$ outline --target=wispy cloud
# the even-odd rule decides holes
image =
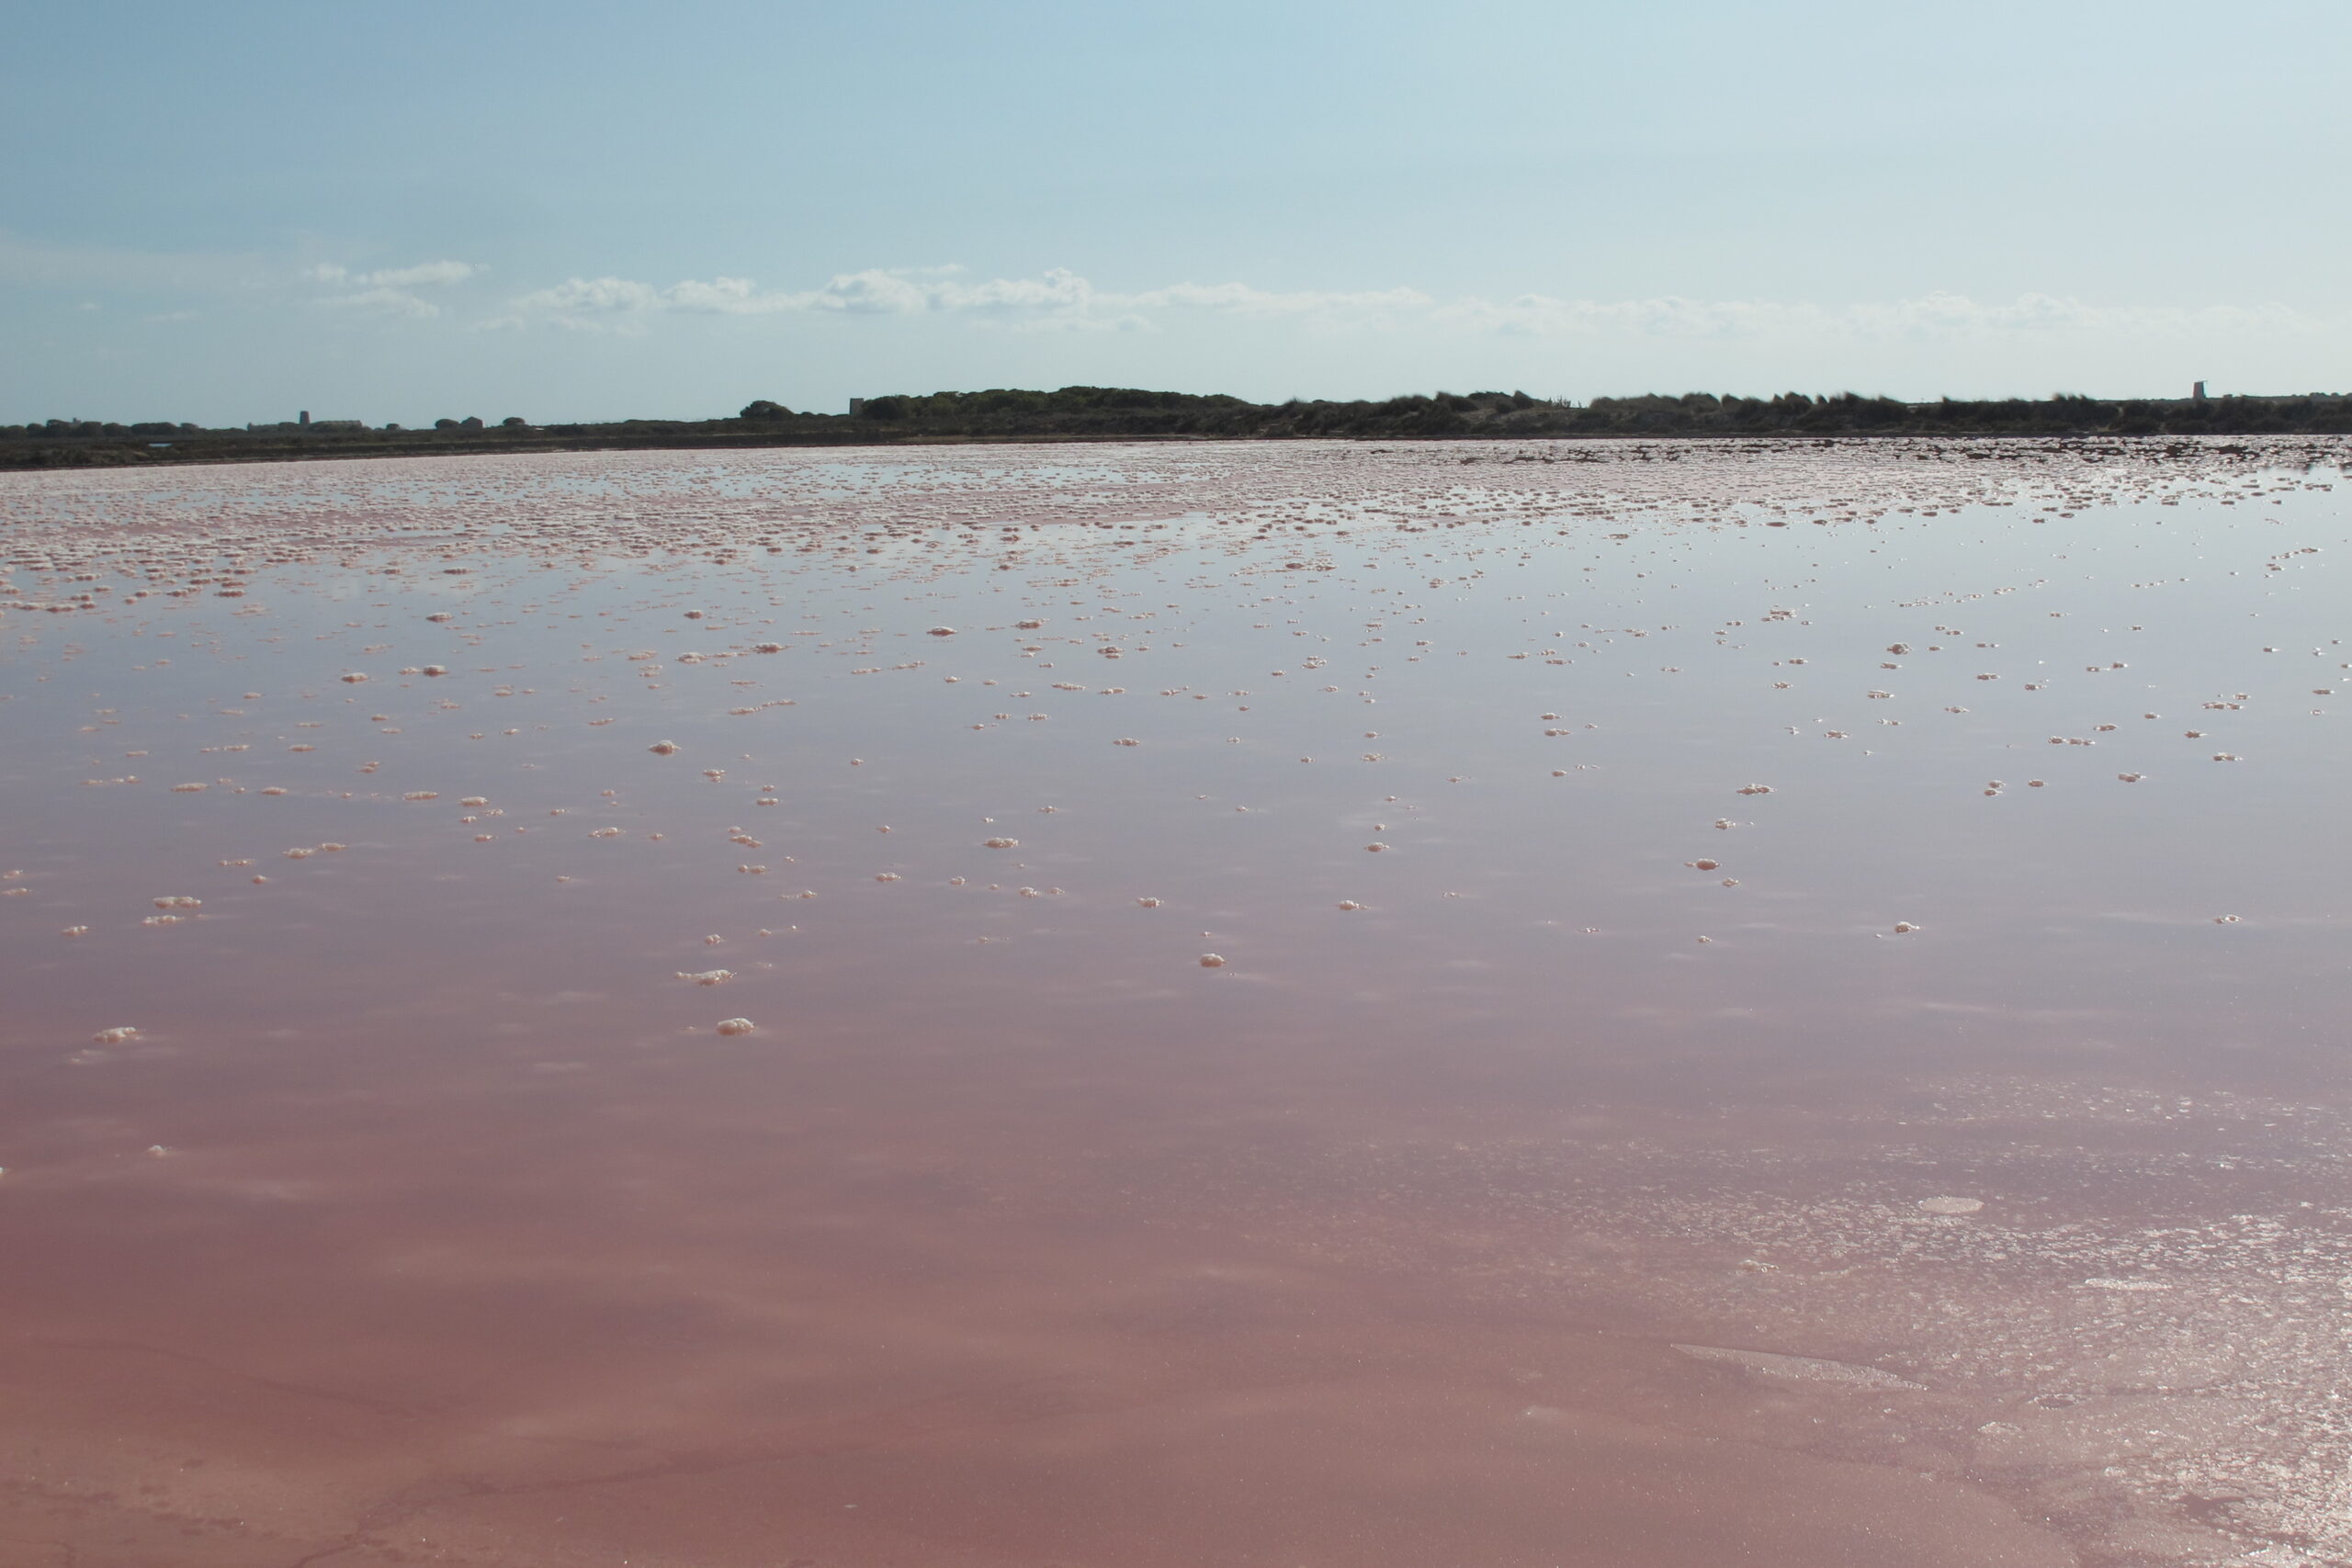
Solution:
[[[1836,307],[1755,300],[1708,301],[1669,297],[1618,301],[1560,299],[1530,293],[1503,302],[1470,298],[1439,308],[1434,317],[1477,330],[1509,335],[1633,335],[1683,338],[1838,337],[1883,339],[1966,339],[2031,334],[2075,333],[2137,337],[2231,333],[2305,331],[2335,323],[2281,306],[2100,306],[2067,298],[2029,293],[2008,301],[1982,302],[1956,293],[1934,292],[1915,299]]]
[[[1206,286],[1189,282],[1125,297],[1132,306],[1218,311],[1249,316],[1273,317],[1340,314],[1404,314],[1422,312],[1437,303],[1432,298],[1410,287],[1370,291],[1335,291],[1315,290],[1271,291],[1235,282]]]
[[[2278,305],[2109,306],[2036,293],[1990,303],[1943,291],[1899,300],[1836,306],[1761,300],[1700,300],[1676,297],[1605,300],[1527,294],[1503,299],[1472,296],[1443,301],[1409,286],[1374,290],[1270,290],[1241,282],[1173,284],[1138,291],[1108,290],[1065,268],[1031,277],[967,281],[952,269],[873,269],[839,275],[819,288],[768,290],[747,278],[723,276],[658,286],[620,277],[575,278],[515,299],[503,326],[543,321],[584,329],[641,330],[646,319],[666,313],[735,316],[800,314],[889,317],[950,316],[1032,329],[1154,330],[1187,315],[1239,317],[1332,325],[1412,325],[1497,335],[1731,339],[1772,337],[1944,340],[2073,333],[2115,337],[2298,332],[2341,324]]]
[[[338,308],[381,315],[424,320],[435,319],[441,314],[441,307],[416,295],[396,288],[378,288],[326,298],[321,303]]]
[[[1020,277],[973,278],[959,265],[865,269],[838,274],[815,288],[774,289],[744,276],[718,276],[659,284],[614,276],[577,276],[513,297],[487,314],[464,308],[488,270],[476,263],[443,258],[373,269],[233,253],[154,253],[45,243],[0,231],[0,285],[85,291],[244,297],[422,323],[454,315],[471,328],[521,330],[538,324],[624,334],[647,332],[664,317],[942,319],[994,330],[1041,333],[1159,333],[1216,318],[1330,332],[1376,330],[1443,335],[1602,340],[1939,343],[2247,337],[2346,332],[2352,313],[2307,311],[2270,303],[2111,305],[2035,292],[1994,301],[1940,290],[1891,300],[1838,304],[1760,299],[1698,299],[1676,296],[1608,299],[1542,293],[1442,299],[1408,285],[1372,289],[1270,288],[1238,280],[1114,290],[1065,267]]]
[[[460,283],[481,275],[485,269],[474,264],[442,259],[404,267],[355,272],[336,264],[321,264],[307,269],[304,276],[313,281],[333,284],[350,284],[397,288]]]
[[[1105,330],[1150,329],[1150,312],[1182,311],[1290,318],[1424,313],[1437,302],[1419,290],[1404,288],[1372,291],[1269,290],[1238,282],[1207,285],[1185,282],[1138,292],[1107,291],[1069,269],[1052,269],[1034,277],[966,281],[953,266],[913,269],[872,269],[837,275],[820,288],[799,291],[763,289],[750,279],[724,276],[658,286],[619,277],[573,278],[514,300],[514,312],[576,327],[616,324],[614,320],[664,312],[748,316],[792,313],[872,316],[955,315],[1023,326]]]
[[[107,291],[143,295],[208,296],[241,295],[258,299],[287,299],[413,319],[439,316],[441,308],[411,290],[447,287],[480,277],[486,269],[475,264],[447,259],[366,271],[329,263],[296,267],[288,257],[248,253],[141,251],[99,245],[62,244],[0,232],[0,286]],[[324,296],[311,291],[321,286],[339,291]]]
[[[406,266],[356,272],[336,264],[320,264],[306,269],[302,276],[311,283],[356,287],[353,291],[323,297],[317,303],[374,314],[421,320],[436,319],[442,312],[441,306],[409,290],[421,287],[439,287],[463,283],[486,270],[475,264],[442,259]]]
[[[269,276],[269,265],[260,256],[209,253],[177,253],[141,251],[97,245],[58,244],[0,232],[0,285],[82,289],[97,288],[145,293],[215,293],[251,287]]]
[[[750,279],[724,276],[659,287],[618,277],[578,278],[525,295],[514,302],[515,310],[563,318],[657,312],[742,315],[812,312],[883,316],[942,313],[1087,315],[1104,301],[1088,280],[1065,269],[1054,269],[1035,278],[966,283],[933,268],[916,270],[873,269],[836,276],[821,288],[804,291],[764,291]]]

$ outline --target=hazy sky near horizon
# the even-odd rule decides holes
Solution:
[[[0,72],[0,422],[65,416],[233,423],[289,417],[705,416],[763,396],[820,411],[881,392],[1096,382],[1281,399],[1503,388],[1572,398],[1648,390],[2182,395],[2198,377],[2226,391],[2352,389],[2352,222],[2344,175],[2352,143],[2352,6],[2290,0],[1983,0],[1957,7],[1825,0],[1396,4],[733,3],[97,4],[17,13]]]

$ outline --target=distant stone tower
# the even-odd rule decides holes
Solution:
[[[2208,400],[2207,385],[2204,380],[2198,380],[2193,384],[2192,400],[2198,401]]]
[[[310,411],[304,410],[299,412],[298,421],[299,425],[302,427],[308,427],[311,422]],[[2200,396],[2201,394],[2201,382],[2200,384]]]

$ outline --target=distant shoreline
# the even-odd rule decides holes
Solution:
[[[860,399],[850,414],[803,414],[761,400],[732,416],[699,421],[622,421],[601,423],[448,423],[433,429],[373,428],[344,421],[231,429],[61,421],[0,429],[0,469],[43,470],[506,453],[645,450],[694,451],[1056,443],[1337,440],[1398,442],[1452,441],[1934,438],[2173,439],[2249,435],[2352,435],[2352,397],[2332,394],[2109,400],[2086,397],[1911,403],[1849,394],[1746,399],[1698,393],[1559,403],[1504,392],[1403,397],[1378,401],[1252,404],[1232,397],[1068,387],[1056,392],[1001,390]]]

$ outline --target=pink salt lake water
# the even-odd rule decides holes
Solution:
[[[2352,1562],[2345,865],[2350,446],[2247,443],[1111,446],[486,458],[0,477],[0,1563],[189,1568],[443,1563],[686,1568],[1549,1568]]]

